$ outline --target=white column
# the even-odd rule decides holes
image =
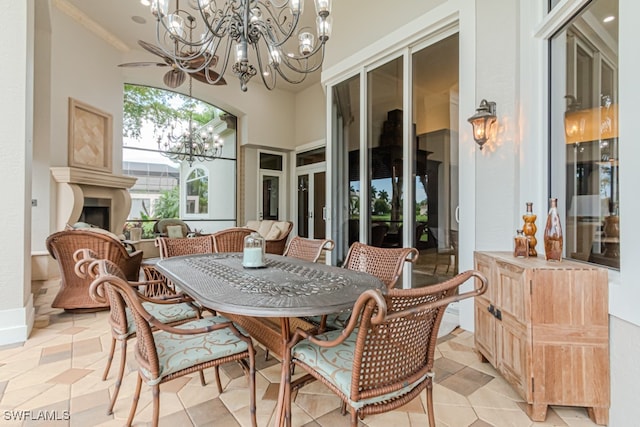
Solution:
[[[0,0],[3,22],[0,28],[0,62],[12,65],[3,67],[4,76],[0,85],[3,101],[0,105],[0,151],[0,170],[2,174],[0,181],[0,193],[3,205],[2,214],[0,256],[0,345],[26,340],[33,324],[34,312],[31,290],[30,241],[31,217],[31,184],[33,81],[33,1]]]

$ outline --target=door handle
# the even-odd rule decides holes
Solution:
[[[326,207],[325,205],[322,209],[322,219],[326,221],[327,219],[327,214],[326,216],[327,209],[326,211]]]
[[[456,205],[454,216],[456,223],[458,223],[458,225],[460,221],[459,213],[460,209],[459,204],[457,207]]]

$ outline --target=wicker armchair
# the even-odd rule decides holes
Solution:
[[[418,257],[418,251],[414,248],[382,248],[355,242],[351,246],[347,254],[343,267],[348,269],[365,272],[377,277],[390,289],[395,286],[402,272],[405,261],[412,263],[416,261]],[[307,320],[319,325],[319,330],[344,328],[348,321],[351,315],[351,310],[319,317],[314,317]]]
[[[93,296],[98,298],[105,293],[110,300],[116,300],[122,307],[127,306],[130,310],[136,326],[137,335],[135,356],[139,366],[137,382],[129,415],[126,425],[131,426],[136,411],[143,380],[149,384],[153,392],[153,409],[152,426],[158,426],[160,397],[160,384],[182,376],[233,361],[239,361],[249,378],[251,426],[256,426],[255,371],[255,352],[250,338],[240,333],[233,323],[220,316],[208,317],[182,324],[180,328],[163,324],[147,311],[141,302],[139,294],[132,289],[117,266],[104,259],[95,262],[88,268],[97,270],[97,277],[91,284],[90,291]]]
[[[323,251],[331,251],[335,246],[333,240],[327,239],[311,239],[294,236],[290,241],[283,255],[286,256],[297,258],[313,262],[316,262],[320,257]]]
[[[436,427],[433,404],[433,365],[439,327],[446,308],[449,303],[480,295],[486,291],[487,279],[478,271],[467,271],[445,282],[419,289],[390,289],[384,297],[379,291],[365,291],[357,301],[353,310],[359,316],[353,316],[345,329],[314,336],[302,330],[297,330],[288,346],[284,363],[299,367],[324,384],[338,396],[350,410],[352,427],[358,426],[358,418],[362,419],[366,415],[386,412],[405,405],[426,389],[429,426]],[[282,381],[285,385],[285,416],[290,420],[291,410],[291,369],[283,370]],[[459,286],[473,277],[478,278],[472,291],[456,294]]]
[[[242,252],[244,248],[244,238],[248,235],[252,233],[252,230],[246,228],[234,227],[217,232],[213,234],[214,252]]]
[[[78,311],[90,311],[101,310],[110,308],[108,302],[98,302],[92,299],[89,292],[90,279],[79,277],[75,272],[75,263],[73,255],[78,249],[89,249],[95,253],[98,258],[111,260],[121,269],[128,280],[134,281],[138,280],[143,253],[139,251],[129,253],[120,241],[108,235],[83,229],[67,230],[54,233],[47,238],[46,245],[48,252],[57,261],[61,276],[61,285],[57,295],[52,303],[52,307]]]
[[[166,237],[169,235],[168,232],[167,227],[172,226],[177,226],[181,227],[181,237],[187,237],[191,232],[189,225],[183,221],[179,219],[160,219],[154,223],[153,227],[153,231],[156,236]]]
[[[121,304],[118,298],[110,300],[102,295],[95,294],[91,296],[97,301],[109,304],[110,308],[109,322],[111,329],[112,337],[110,351],[103,375],[102,380],[106,380],[114,357],[116,342],[119,341],[121,350],[120,365],[111,401],[107,411],[108,416],[113,413],[113,408],[117,399],[124,374],[126,363],[127,341],[135,337],[136,333],[136,328],[127,309]],[[194,305],[191,298],[185,295],[166,295],[161,299],[153,299],[140,295],[143,307],[159,321],[169,325],[178,325],[201,317],[199,308]],[[97,254],[88,249],[80,249],[74,253],[75,271],[79,277],[92,281],[96,278],[98,273],[89,269],[90,264],[97,260]],[[153,282],[128,282],[133,289],[142,287],[153,286]],[[221,385],[216,371],[216,377],[219,391],[221,391]],[[205,386],[204,375],[200,372],[201,383]]]
[[[293,222],[286,221],[287,229],[279,238],[275,239],[267,239],[265,242],[265,249],[266,253],[276,254],[279,255],[283,254],[286,246],[287,240],[291,231],[293,228]]]

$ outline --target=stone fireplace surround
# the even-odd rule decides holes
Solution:
[[[85,199],[99,199],[104,203],[108,204],[110,209],[110,220],[109,231],[118,234],[122,234],[123,227],[131,208],[131,198],[128,190],[135,184],[137,178],[93,170],[69,167],[51,167],[51,173],[57,185],[56,194],[56,230],[63,230],[66,224],[73,224],[78,222],[85,203]]]

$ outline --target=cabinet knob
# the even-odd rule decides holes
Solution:
[[[495,308],[491,303],[487,308],[488,312],[495,316]]]

